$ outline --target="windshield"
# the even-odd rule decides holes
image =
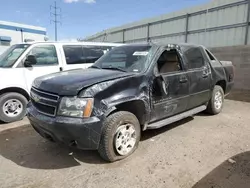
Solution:
[[[30,45],[26,44],[16,44],[18,45],[14,45],[7,49],[4,53],[0,55],[0,67],[12,67],[16,61],[21,55]]]
[[[150,55],[152,47],[148,45],[135,45],[127,46],[123,46],[117,47],[113,49],[109,52],[107,53],[98,60],[96,62],[92,67],[94,67],[104,69],[111,69],[118,70],[126,72],[142,72],[145,68],[147,66],[147,62],[148,58]]]

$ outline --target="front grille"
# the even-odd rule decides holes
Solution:
[[[53,116],[57,115],[56,114],[58,104],[59,96],[54,94],[48,93],[32,87],[30,95],[31,97],[31,101],[34,107],[40,112],[46,115]]]
[[[32,92],[40,96],[41,97],[43,97],[47,99],[56,101],[60,98],[59,97],[58,95],[45,92],[39,90],[33,87],[31,88],[31,92]]]
[[[36,102],[32,99],[31,99],[33,106],[39,111],[46,114],[51,115],[55,115],[55,113],[56,107],[48,106],[47,105]]]

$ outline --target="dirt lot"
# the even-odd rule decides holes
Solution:
[[[217,188],[250,187],[250,103],[230,101],[226,101],[223,113],[216,116],[208,116],[204,114],[199,114],[193,118],[189,118],[182,121],[159,130],[148,131],[143,133],[142,140],[138,149],[132,156],[125,160],[110,164],[106,163],[98,156],[97,152],[91,151],[80,151],[74,150],[46,141],[34,132],[32,128],[28,125],[0,131],[0,187],[26,187],[33,188],[42,187],[46,188],[53,187],[119,187],[155,187],[174,188],[178,187],[185,188],[203,188],[210,187]]]

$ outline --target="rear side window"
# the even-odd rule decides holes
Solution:
[[[110,46],[83,46],[83,52],[85,55],[86,59],[86,63],[94,63],[96,61],[107,52],[111,50],[114,47]]]
[[[85,59],[84,58],[82,47],[81,45],[68,45],[66,46],[67,45],[63,46],[64,54],[65,52],[66,63],[69,64],[82,64],[86,63]]]
[[[104,54],[103,50],[99,47],[87,46],[83,46],[83,52],[85,57],[86,63],[93,63],[97,60],[103,55],[104,55]]]
[[[114,47],[110,46],[91,46],[73,45],[64,45],[63,47],[66,59],[67,64],[80,64],[93,63],[106,53],[108,51],[112,49]]]
[[[204,60],[204,58],[199,48],[191,48],[189,49],[184,53],[186,58],[188,62],[188,68],[191,69],[195,69],[203,67],[205,65]]]

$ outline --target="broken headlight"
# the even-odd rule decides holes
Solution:
[[[73,98],[67,97],[63,97],[60,103],[58,111],[58,115],[64,116],[77,117],[90,117],[93,107],[93,98],[81,98],[71,97]]]

